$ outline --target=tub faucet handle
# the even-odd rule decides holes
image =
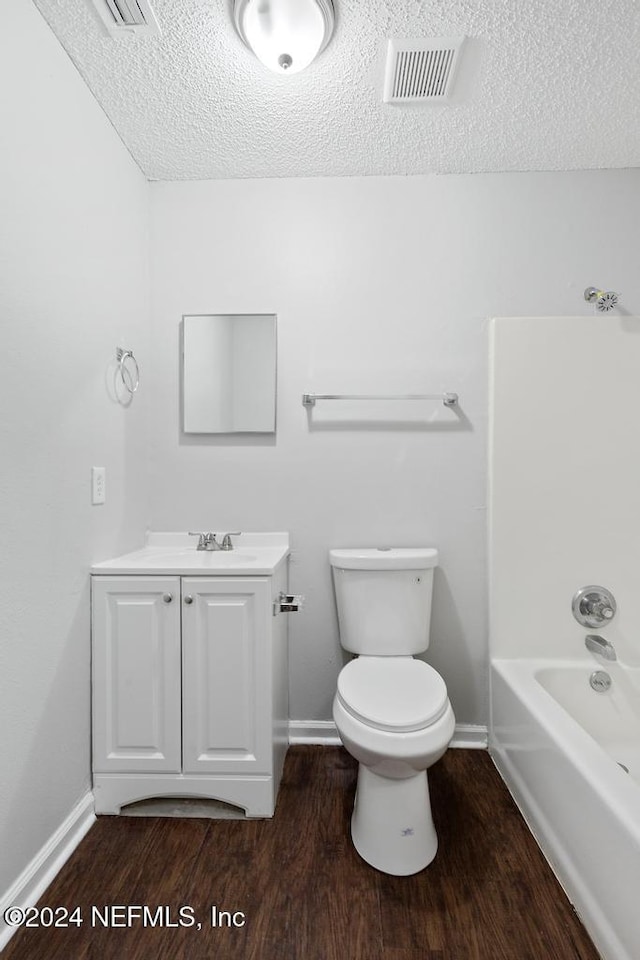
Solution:
[[[572,609],[574,617],[583,626],[592,628],[603,626],[612,620],[616,612],[616,602],[611,592],[603,587],[595,585],[588,585],[577,591],[572,600]]]
[[[604,600],[596,600],[598,601],[593,601],[586,604],[587,609],[590,614],[597,617],[598,616],[606,620],[612,619],[614,615],[614,609]]]

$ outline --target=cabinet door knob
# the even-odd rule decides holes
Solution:
[[[163,596],[163,601],[166,603],[171,603],[173,598],[172,594],[170,593],[165,593]]]
[[[193,602],[193,597],[190,595],[186,595],[184,598],[185,605],[186,604],[192,604]]]

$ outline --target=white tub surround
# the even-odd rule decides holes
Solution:
[[[96,813],[118,813],[123,805],[153,797],[206,797],[243,807],[249,817],[273,816],[288,740],[288,636],[287,632],[289,544],[287,534],[235,534],[234,550],[198,550],[198,540],[186,534],[151,534],[144,549],[92,567],[93,779]]]
[[[607,693],[597,693],[589,687],[589,676],[598,665],[585,659],[577,661],[519,660],[494,660],[492,664],[492,711],[491,754],[538,842],[605,960],[637,960],[640,937],[638,894],[640,887],[640,785],[618,763],[624,763],[638,777],[638,745],[640,741],[640,722],[637,705],[640,689],[638,678],[619,665],[608,668],[614,683]]]
[[[640,457],[635,439],[640,398],[640,318],[616,312],[596,316],[591,304],[586,316],[501,318],[492,321],[490,451],[490,554],[491,754],[604,960],[637,960],[640,931],[637,891],[640,887],[640,787],[638,783],[640,745],[640,646],[637,639],[637,572],[640,567]],[[606,257],[608,285],[625,289],[625,278]],[[596,615],[594,628],[583,614]]]
[[[490,654],[496,658],[572,659],[582,654],[586,633],[601,632],[614,645],[619,658],[629,666],[640,666],[640,644],[637,640],[637,572],[640,568],[640,450],[637,441],[636,413],[640,408],[640,317],[613,313],[595,315],[595,306],[584,304],[591,315],[567,317],[526,317],[493,319],[491,329],[490,430],[489,466]],[[584,628],[572,616],[572,600],[577,590],[593,583],[611,590],[617,602],[617,616],[601,631]],[[611,287],[624,287],[613,276]]]

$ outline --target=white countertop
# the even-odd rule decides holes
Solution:
[[[143,548],[118,557],[91,564],[92,575],[174,575],[209,576],[270,576],[290,553],[288,533],[245,533],[231,537],[235,549],[228,551],[197,551],[198,538],[185,533],[147,533],[147,542]],[[222,538],[225,531],[221,531],[218,540]]]

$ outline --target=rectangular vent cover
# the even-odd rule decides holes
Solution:
[[[447,99],[450,95],[460,51],[464,38],[457,39],[389,40],[388,47],[383,101],[392,103],[432,101]]]
[[[153,12],[147,0],[93,0],[94,5],[109,33],[113,36],[120,36],[127,33],[146,35],[158,35],[160,30]]]

